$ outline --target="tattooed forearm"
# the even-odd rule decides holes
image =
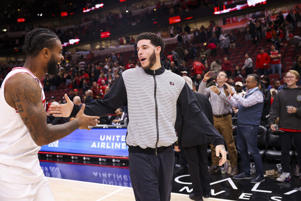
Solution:
[[[47,125],[47,116],[42,103],[41,98],[41,89],[35,80],[31,76],[23,74],[17,75],[8,80],[5,86],[5,96],[9,105],[16,109],[16,111],[21,117],[28,130],[36,144],[41,146],[42,145],[48,144],[63,137],[67,135],[73,131],[78,128],[78,121],[69,122],[65,124],[61,125],[51,126],[53,125]]]

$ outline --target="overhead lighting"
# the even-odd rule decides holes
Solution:
[[[61,17],[65,17],[68,16],[68,12],[64,11],[61,12]]]
[[[61,45],[64,47],[76,44],[79,44],[80,40],[81,39],[77,38],[75,39],[71,39],[67,42],[65,42]]]
[[[169,20],[169,24],[172,24],[181,22],[181,20],[180,16],[173,16],[175,17],[170,17]]]
[[[5,28],[1,30],[4,32],[7,32],[7,29]]]
[[[96,9],[101,8],[105,5],[102,3],[98,4],[96,4],[95,7]]]
[[[90,8],[83,8],[83,11],[81,12],[86,13],[99,9],[100,8],[102,8],[104,7],[104,3],[99,3],[101,4],[94,4],[96,5]]]
[[[124,12],[128,13],[130,11],[127,10]]]
[[[242,4],[238,4],[234,7],[228,8],[227,9],[225,5],[223,5],[223,10],[220,10],[219,7],[215,7],[214,10],[214,14],[216,15],[228,13],[235,11],[242,10],[250,7],[255,6],[262,4],[267,4],[267,0],[247,0],[247,3]]]
[[[108,32],[101,32],[100,37],[102,38],[106,38],[110,37],[111,33],[107,31]]]
[[[26,19],[24,18],[18,18],[17,21],[18,23],[22,23],[26,21]]]

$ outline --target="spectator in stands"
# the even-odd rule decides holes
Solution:
[[[272,29],[270,28],[268,28],[266,32],[266,36],[265,37],[268,42],[271,42],[273,38]]]
[[[69,95],[69,97],[72,101],[75,96],[79,96],[79,92],[78,89],[74,88],[76,89],[71,90],[68,95]]]
[[[260,51],[260,52],[256,57],[256,70],[257,74],[262,75],[268,75],[269,73],[270,68],[269,63],[270,63],[270,59],[269,55],[265,52],[263,48],[261,46]]]
[[[279,91],[278,92],[285,87],[283,85],[282,86],[280,80],[274,80],[273,86],[275,90]]]
[[[239,65],[236,65],[234,71],[233,75],[231,76],[236,80],[242,80],[243,78],[243,71],[242,73],[241,69]]]
[[[46,74],[43,82],[44,86],[44,88],[45,92],[51,91],[50,90],[50,85],[51,87],[49,76],[50,75]]]
[[[221,61],[217,59],[216,59],[212,61],[210,65],[210,71],[212,71],[216,73],[220,71],[221,69],[222,71]]]
[[[234,70],[232,65],[230,61],[229,62],[228,57],[224,57],[224,60],[222,66],[222,70],[226,72],[227,76],[227,77],[231,77],[232,73],[233,75],[233,70]]]
[[[230,32],[228,35],[230,40],[230,48],[236,48],[236,38],[235,34],[234,34]]]
[[[221,35],[220,33],[219,40],[220,44],[220,48],[223,49],[225,54],[229,55],[230,41],[230,40],[227,34],[223,33]]]
[[[196,74],[195,78],[193,84],[194,82],[195,91],[198,91],[200,83],[201,83],[202,79],[202,75],[200,74]]]
[[[96,84],[98,83],[94,81],[92,84],[91,91],[92,89],[93,94],[93,98],[97,98],[98,95],[99,97],[100,92],[100,88],[98,84]]]
[[[206,88],[206,84],[209,79],[213,76],[213,72],[209,71],[204,76],[203,80],[200,85],[198,92],[208,97],[211,104],[213,110],[213,114],[214,126],[225,139],[227,149],[229,153],[232,172],[231,170],[230,174],[233,175],[237,174],[237,152],[233,136],[232,129],[232,107],[230,103],[227,98],[228,94],[227,90],[225,90],[225,84],[228,79],[227,75],[224,71],[220,71],[217,76],[216,81],[216,85],[211,86],[210,88]],[[212,163],[210,169],[211,173],[217,173],[221,170],[218,167],[218,159],[215,155],[214,148],[211,149]],[[231,91],[236,91],[232,86],[233,90]]]
[[[193,84],[192,79],[186,74],[188,74],[186,70],[182,71],[181,70],[182,77],[183,77],[185,81],[188,85],[190,88],[191,89],[193,89]]]
[[[200,56],[200,61],[204,66],[207,70],[208,67],[208,61],[207,56],[204,50],[202,51],[201,49]]]
[[[122,125],[126,124],[126,120],[127,120],[126,114],[123,110],[122,108],[117,108],[115,111],[116,117],[112,120],[112,124],[115,125]]]
[[[256,27],[253,21],[251,19],[249,26],[249,32],[251,36],[253,43],[256,44],[258,40],[256,33]]]
[[[255,74],[251,74],[247,76],[246,83],[247,91],[245,96],[243,97],[235,93],[231,86],[227,84],[227,90],[230,95],[228,99],[231,102],[232,106],[239,109],[238,113],[237,124],[237,147],[240,154],[241,160],[241,165],[240,174],[235,175],[233,178],[236,179],[250,179],[250,161],[249,152],[252,155],[255,163],[256,171],[256,176],[251,181],[251,183],[255,183],[264,181],[264,171],[262,161],[257,144],[257,138],[258,128],[260,124],[264,101],[262,92],[259,90],[258,86],[260,82],[259,77]]]
[[[235,81],[235,89],[236,93],[242,97],[244,97],[245,93],[246,93],[243,89],[243,83],[241,81],[237,81],[236,83]]]
[[[292,140],[294,140],[295,145],[298,156],[297,157],[297,161],[300,168],[301,166],[301,109],[301,88],[297,87],[297,82],[300,78],[300,74],[294,70],[289,70],[285,75],[284,80],[287,86],[280,91],[276,96],[273,103],[270,113],[270,119],[271,127],[272,132],[277,130],[276,119],[279,118],[278,124],[279,126],[279,130],[283,131],[284,133],[280,135],[281,147],[281,161],[283,173],[277,178],[277,181],[282,182],[286,182],[291,179],[290,168],[290,156],[289,152],[292,144]]]
[[[80,96],[75,96],[73,99],[73,104],[79,106],[83,105],[82,104]]]
[[[270,61],[272,72],[272,74],[278,73],[280,78],[281,78],[282,67],[281,62],[281,55],[278,50],[277,51],[274,45],[271,45],[270,57]]]
[[[180,69],[178,65],[175,65],[177,64],[173,61],[171,61],[170,64],[170,70],[175,73],[179,75],[181,74],[180,71]]]
[[[93,97],[93,91],[89,89],[90,90],[85,91],[84,102],[86,104],[91,104],[95,102],[94,98]]]
[[[103,79],[101,82],[100,88],[99,86],[100,90],[100,95],[102,99],[103,97],[106,93],[106,91],[108,88],[109,87]]]
[[[82,83],[82,87],[83,91],[85,91],[89,89],[90,89],[89,81],[87,79],[83,79]]]
[[[209,43],[207,47],[206,55],[210,56],[215,57],[217,53],[217,45],[212,41],[210,42]]]
[[[242,70],[245,70],[246,74],[247,75],[252,74],[254,72],[253,67],[253,60],[250,58],[248,53],[245,54],[245,59],[243,67],[242,65]]]
[[[201,60],[200,59],[201,58],[197,59],[193,62],[193,71],[194,75],[199,74],[201,74],[202,76],[204,69],[205,71],[205,67],[203,63],[199,61]]]

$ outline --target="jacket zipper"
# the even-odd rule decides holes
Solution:
[[[157,149],[159,138],[159,132],[158,117],[158,110],[157,99],[156,95],[157,89],[157,84],[155,76],[155,70],[153,75],[154,81],[154,91],[155,107],[156,123],[157,138],[155,148],[155,153],[157,157],[157,150],[159,149]]]

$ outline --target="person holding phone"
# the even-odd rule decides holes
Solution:
[[[301,110],[301,88],[296,85],[300,77],[299,73],[294,70],[289,70],[285,75],[284,80],[287,86],[280,91],[275,97],[271,108],[270,115],[270,121],[271,125],[270,127],[272,131],[276,131],[278,129],[285,132],[280,136],[281,146],[281,160],[282,168],[283,172],[276,180],[280,182],[287,182],[291,179],[290,168],[289,166],[290,162],[290,157],[289,153],[293,140],[295,145],[297,153],[298,153],[297,160],[299,167],[301,167]],[[277,118],[279,118],[279,126],[275,123]]]
[[[212,107],[213,117],[215,127],[224,138],[229,155],[231,166],[231,171],[229,168],[228,172],[232,175],[237,174],[237,152],[233,136],[232,127],[232,107],[227,97],[228,95],[225,83],[227,82],[228,78],[226,72],[222,71],[219,71],[216,78],[216,84],[208,88],[206,86],[208,80],[214,77],[215,73],[216,72],[210,71],[205,74],[203,79],[199,87],[198,93],[200,93],[208,97]],[[211,147],[212,159],[212,163],[210,169],[210,173],[219,173],[220,169],[218,166],[218,158],[214,155],[216,155],[213,147]],[[232,87],[233,91],[236,90]]]

